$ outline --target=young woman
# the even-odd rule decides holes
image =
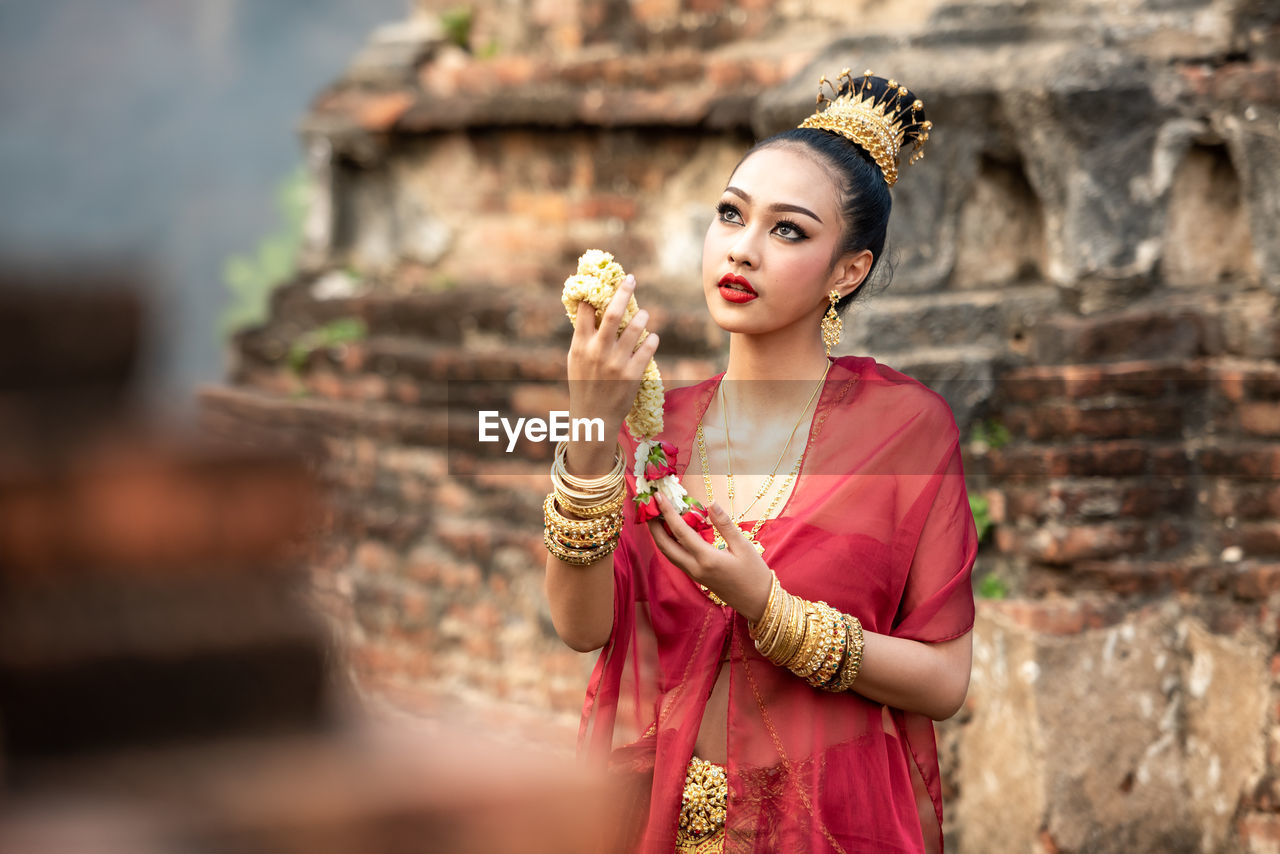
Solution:
[[[632,784],[619,848],[649,852],[941,851],[941,801],[933,723],[958,711],[968,688],[974,608],[969,574],[978,546],[963,481],[957,427],[945,401],[916,381],[869,358],[827,356],[844,310],[874,270],[883,251],[900,148],[929,136],[921,102],[897,81],[846,72],[803,125],[756,144],[729,177],[704,243],[702,285],[711,317],[731,335],[726,372],[667,394],[662,439],[679,449],[674,465],[690,495],[709,507],[711,528],[702,532],[667,501],[659,500],[660,517],[646,521],[628,499],[620,532],[599,521],[615,510],[623,479],[635,494],[634,439],[621,428],[619,444],[574,442],[563,449],[548,510],[546,587],[556,631],[574,650],[602,650],[587,693],[580,746]],[[659,337],[641,335],[649,316],[642,310],[616,334],[635,281],[629,276],[597,326],[592,307],[582,303],[568,357],[572,417],[604,417],[608,427],[620,428]]]

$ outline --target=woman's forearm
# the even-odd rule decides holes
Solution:
[[[955,714],[963,704],[967,692],[971,670],[972,632],[951,640],[935,643],[927,643],[864,631],[863,661],[852,690],[871,700],[907,711],[922,713],[935,720],[943,720]]]
[[[606,643],[612,631],[613,615],[613,556],[609,555],[587,566],[575,566],[548,554],[545,582],[545,590],[548,598],[553,625],[559,637],[570,647],[579,652],[587,652],[598,649]]]
[[[559,637],[570,647],[580,652],[592,651],[604,645],[612,630],[613,608],[613,557],[611,553],[585,566],[569,563],[549,552],[546,567],[545,588],[553,624]],[[615,454],[623,453],[615,442],[570,441],[565,449],[566,470],[577,477],[598,478],[607,475],[616,463]],[[571,511],[560,509],[561,514],[574,519],[582,518]],[[612,437],[620,427],[615,423],[613,432],[604,434]]]

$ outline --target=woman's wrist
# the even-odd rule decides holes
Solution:
[[[569,441],[565,454],[565,465],[570,474],[583,478],[593,478],[605,476],[615,467],[616,455],[620,452],[616,443],[611,441],[579,441]]]
[[[776,577],[774,571],[766,567],[766,571],[761,577],[759,583],[755,584],[748,601],[741,612],[751,626],[758,625],[765,615],[772,599]]]
[[[597,435],[594,425],[590,425],[584,430],[566,443],[565,466],[572,475],[584,478],[600,477],[606,474],[615,466],[615,453],[623,453],[618,442],[618,436],[621,426],[621,420],[591,419],[603,423],[598,439],[592,437]],[[589,419],[570,408],[570,423],[578,423]],[[628,466],[630,461],[624,461]]]
[[[863,650],[863,633],[860,621],[822,602],[810,602],[788,593],[778,582],[774,573],[770,572],[770,588],[760,619],[748,622],[757,650],[770,662],[790,670],[815,688],[835,692],[848,691],[856,681],[861,665]]]

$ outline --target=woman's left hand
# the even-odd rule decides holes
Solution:
[[[723,601],[754,623],[763,616],[772,584],[772,572],[760,554],[741,530],[718,504],[713,503],[707,512],[709,520],[725,541],[728,548],[720,549],[708,542],[683,519],[662,495],[658,493],[657,498],[661,516],[647,522],[655,543],[666,557],[693,580],[707,587]]]

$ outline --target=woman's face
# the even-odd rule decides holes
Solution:
[[[827,296],[842,270],[832,267],[832,258],[842,234],[837,191],[829,174],[812,158],[793,147],[777,146],[758,150],[739,165],[721,195],[717,215],[706,232],[702,262],[703,289],[714,322],[730,332],[763,334],[804,322],[818,336],[818,319],[829,304]]]

